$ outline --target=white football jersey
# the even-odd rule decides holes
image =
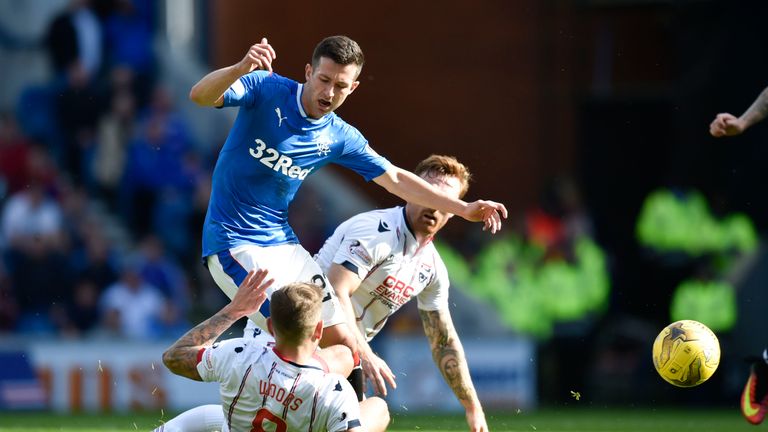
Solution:
[[[237,338],[220,342],[199,352],[197,369],[204,382],[219,382],[225,421],[222,431],[282,431],[331,432],[344,431],[360,426],[360,412],[356,394],[346,379],[340,375],[327,372],[327,365],[316,355],[311,364],[301,365],[283,358],[265,339]]]
[[[388,209],[371,211],[357,215],[342,223],[328,239],[314,258],[326,274],[332,263],[340,264],[359,275],[363,282],[351,296],[358,327],[368,340],[372,339],[381,329],[390,315],[416,295],[421,310],[438,310],[447,308],[449,283],[447,269],[431,241],[420,248],[407,223],[403,206]]]

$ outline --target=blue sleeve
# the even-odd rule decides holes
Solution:
[[[391,163],[372,149],[366,140],[359,131],[347,125],[347,130],[345,134],[345,142],[343,154],[336,161],[336,163],[354,171],[369,181],[381,175],[391,167]]]
[[[250,107],[254,106],[261,96],[264,80],[269,76],[269,72],[265,71],[255,71],[241,77],[236,81],[225,91],[223,101],[222,107],[229,107],[233,106]]]

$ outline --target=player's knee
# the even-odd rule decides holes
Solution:
[[[361,403],[361,414],[368,430],[371,432],[384,431],[389,424],[391,419],[387,404],[385,400],[379,397],[374,396],[368,398]]]
[[[320,354],[328,364],[330,371],[334,372],[346,377],[350,374],[354,366],[353,353],[349,347],[342,345],[334,345],[329,347],[328,347],[321,350]]]
[[[390,413],[388,409],[388,406],[385,400],[379,397],[374,396],[374,397],[369,398],[375,401],[376,407],[376,411],[383,424],[389,424],[390,420]]]

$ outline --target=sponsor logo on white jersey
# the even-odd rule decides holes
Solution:
[[[381,302],[388,306],[391,310],[395,310],[409,301],[414,292],[414,288],[396,277],[388,274],[387,276],[381,284],[376,287],[372,294],[377,296]]]
[[[249,148],[249,152],[252,157],[258,160],[263,164],[276,172],[280,172],[284,175],[291,178],[297,178],[303,181],[314,168],[302,169],[298,166],[293,164],[293,159],[286,155],[281,154],[275,149],[267,147],[266,143],[260,139],[255,139],[256,148]]]

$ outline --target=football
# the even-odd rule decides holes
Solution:
[[[652,352],[654,367],[661,377],[666,381],[678,387],[691,387],[699,385],[711,377],[717,369],[720,359],[720,347],[716,335],[706,326],[699,322],[691,320],[682,320],[670,324],[661,331],[654,341]]]

